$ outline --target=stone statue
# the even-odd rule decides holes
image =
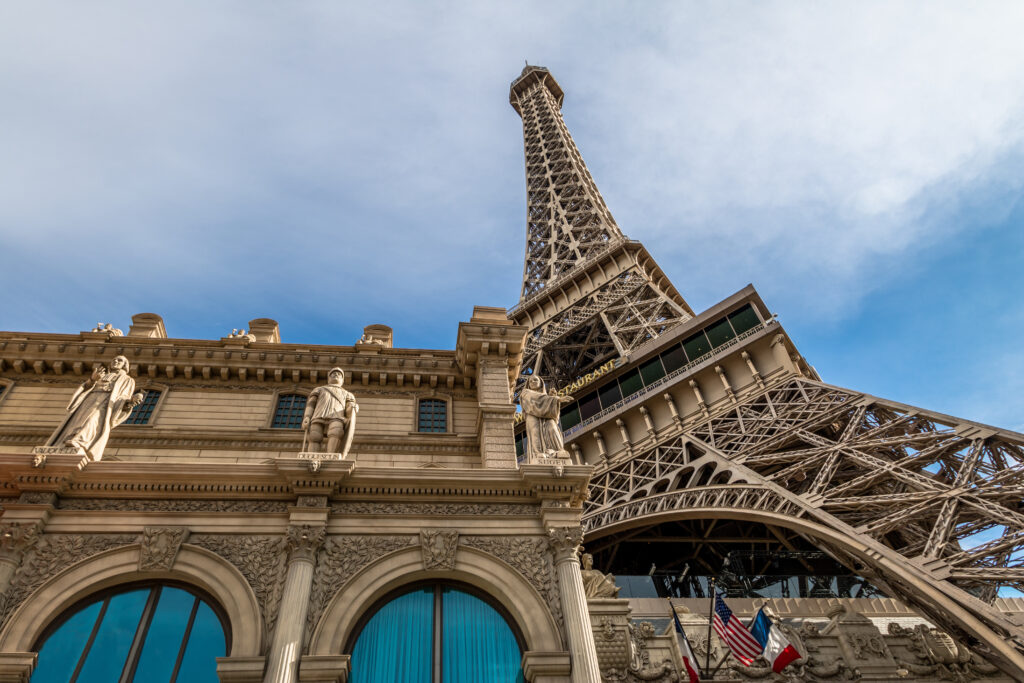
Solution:
[[[114,328],[111,323],[106,323],[98,322],[95,328],[90,331],[96,333],[106,333],[110,337],[116,337],[125,336],[122,330],[118,328]]]
[[[99,365],[94,369],[90,378],[77,388],[67,407],[68,415],[47,442],[47,447],[62,447],[73,448],[90,456],[93,461],[100,461],[112,429],[126,420],[134,407],[142,402],[144,394],[134,392],[135,382],[128,374],[129,363],[125,356],[117,356],[111,360],[111,370]]]
[[[346,457],[351,446],[355,427],[358,408],[354,395],[343,388],[344,374],[342,368],[331,368],[328,374],[328,384],[314,389],[308,397],[301,427],[306,431],[310,452],[332,454],[340,454],[341,460]],[[326,435],[326,447],[323,445]]]
[[[559,422],[561,405],[572,402],[573,398],[556,395],[553,390],[549,393],[545,392],[544,383],[539,377],[530,377],[520,395],[520,405],[525,416],[527,443],[527,462],[532,463],[540,462],[547,458],[570,458],[569,453],[565,450],[562,433]]]
[[[593,569],[593,556],[588,553],[584,553],[581,560],[582,564],[581,572],[586,598],[617,598],[620,587],[616,585],[612,574],[606,574],[598,570]]]

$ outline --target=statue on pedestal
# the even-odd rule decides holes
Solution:
[[[585,552],[582,556],[582,565],[581,574],[587,598],[617,598],[620,588],[616,585],[613,574],[606,574],[598,570],[593,569],[593,556]]]
[[[569,453],[565,450],[562,432],[559,422],[561,405],[573,402],[571,397],[557,395],[553,389],[546,393],[543,381],[538,377],[530,377],[520,395],[520,405],[525,416],[527,443],[527,463],[539,463],[549,458],[559,458],[570,459]]]
[[[126,356],[117,356],[111,360],[111,370],[99,364],[87,380],[76,390],[67,407],[68,415],[51,436],[43,450],[59,451],[65,449],[86,454],[94,461],[100,461],[112,429],[125,421],[131,413],[133,408],[143,401],[144,393],[134,393],[135,383],[128,373],[129,364]]]
[[[303,451],[310,453],[337,454],[338,459],[345,459],[351,446],[355,428],[358,405],[353,394],[343,388],[344,374],[343,369],[335,367],[328,372],[328,384],[315,388],[308,397],[301,427],[306,431]]]

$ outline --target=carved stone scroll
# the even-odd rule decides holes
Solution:
[[[549,606],[558,623],[562,624],[562,610],[554,575],[548,540],[541,538],[467,536],[461,539],[462,544],[485,551],[509,564],[525,578],[538,592]]]
[[[414,544],[414,538],[410,536],[334,536],[328,538],[319,552],[307,616],[306,635],[307,640],[327,605],[349,578],[361,569],[387,554]]]
[[[113,535],[41,534],[35,543],[25,547],[23,560],[11,579],[8,590],[0,598],[0,622],[5,623],[18,606],[35,590],[47,580],[76,563],[98,553],[120,546],[128,545],[137,541],[137,536],[120,534]]]
[[[442,569],[451,570],[455,568],[456,553],[459,535],[457,531],[442,529],[425,528],[420,530],[420,540],[422,549],[424,568],[428,570],[433,569]]]
[[[171,569],[182,544],[188,538],[189,530],[184,527],[144,527],[140,546],[139,571],[165,571]]]
[[[218,554],[238,568],[252,588],[264,617],[264,626],[267,634],[272,633],[277,617],[286,566],[286,552],[285,539],[280,536],[259,536],[207,535],[191,535],[189,542]]]

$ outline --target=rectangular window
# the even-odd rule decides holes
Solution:
[[[442,399],[422,399],[419,401],[418,422],[418,432],[447,432],[447,402]]]
[[[728,317],[736,333],[741,334],[746,331],[755,327],[761,322],[750,304],[748,304],[740,309],[728,315]]]
[[[704,328],[712,347],[716,348],[727,342],[736,336],[731,326],[725,317]]]
[[[587,419],[600,412],[601,408],[599,401],[597,392],[591,392],[579,400],[580,410],[580,416],[582,420]]]
[[[307,398],[305,395],[295,394],[284,394],[279,396],[272,423],[272,428],[300,429],[304,411],[306,406]]]
[[[524,456],[524,434],[520,434],[515,436],[515,445],[517,458]]]
[[[665,373],[659,357],[655,357],[643,364],[640,368],[640,373],[645,385],[648,385],[664,377]]]
[[[706,354],[711,350],[711,346],[702,330],[683,341],[683,346],[689,361],[692,362]]]
[[[687,361],[685,353],[681,345],[677,345],[662,353],[661,357],[666,373],[670,373],[686,365]]]
[[[618,383],[614,380],[599,389],[599,397],[602,408],[608,408],[618,402],[622,397]]]
[[[126,424],[141,425],[148,424],[151,418],[160,395],[161,391],[151,390],[147,390],[143,400],[139,405],[135,406],[125,422]]]
[[[638,370],[635,369],[619,377],[619,383],[621,388],[622,396],[627,397],[639,391],[644,387]]]
[[[563,431],[567,430],[581,422],[579,406],[575,401],[574,403],[569,404],[561,409],[561,417],[560,424]]]

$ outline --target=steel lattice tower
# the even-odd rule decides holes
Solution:
[[[1024,629],[1018,617],[1000,611],[995,603],[1001,585],[1024,591],[1024,435],[826,384],[807,363],[751,286],[696,315],[639,243],[627,240],[610,215],[560,115],[563,92],[546,68],[529,66],[511,86],[510,101],[523,120],[528,200],[527,242],[522,297],[508,317],[530,328],[523,369],[563,387],[571,382],[576,405],[562,412],[565,441],[580,461],[596,466],[584,517],[587,549],[606,561],[638,539],[688,545],[677,561],[711,566],[707,558],[729,543],[747,540],[789,549],[800,543],[823,551],[843,566],[911,606],[956,639],[1018,680],[1024,680]],[[578,378],[612,358],[615,367],[599,378]]]
[[[561,387],[611,359],[624,356],[694,314],[640,243],[628,240],[619,229],[598,190],[562,118],[562,90],[546,68],[528,65],[511,86],[510,101],[523,120],[527,194],[527,238],[521,299],[509,317],[531,329],[523,364],[524,374],[536,374]]]

